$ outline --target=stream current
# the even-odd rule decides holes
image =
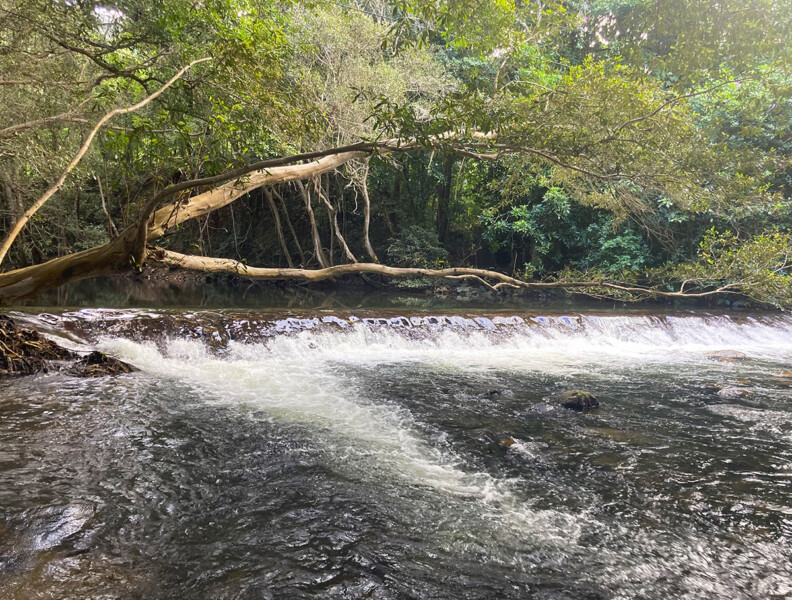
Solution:
[[[136,365],[139,373],[89,381],[54,372],[0,383],[0,598],[535,598],[539,599],[792,598],[792,318],[776,315],[648,314],[485,314],[323,313],[287,315],[258,311],[85,310],[13,313],[14,317],[75,349],[99,349]],[[600,409],[583,414],[561,408],[556,396],[569,389],[586,389],[600,398]]]

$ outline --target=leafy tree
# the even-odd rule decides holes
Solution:
[[[498,286],[591,288],[596,294],[679,296],[757,290],[779,304],[788,273],[783,249],[788,240],[789,58],[788,1],[754,0],[747,2],[608,0],[558,2],[362,0],[346,6],[262,0],[67,2],[3,0],[0,102],[0,176],[8,226],[55,182],[59,191],[30,224],[11,259],[15,265],[55,261],[0,275],[0,295],[21,295],[72,279],[137,268],[147,260],[267,278],[285,276],[280,271],[249,267],[242,258],[275,256],[328,268],[288,275],[309,281],[350,271],[402,275],[413,271],[356,262],[362,248],[376,261],[375,245],[400,265],[433,265],[439,260],[466,261],[485,241],[493,253],[508,249],[509,268],[523,279],[462,267],[429,275],[488,279]],[[75,167],[74,154],[107,111],[141,105],[106,122]],[[196,244],[202,257],[179,254]],[[110,241],[91,248],[105,229]],[[713,243],[711,229],[730,233]],[[713,277],[687,276],[709,268]],[[164,237],[169,249],[150,246]]]

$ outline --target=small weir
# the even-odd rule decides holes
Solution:
[[[0,384],[0,587],[7,598],[179,598],[541,598],[546,599],[787,598],[792,590],[792,320],[784,315],[660,314],[398,314],[392,311],[289,314],[255,311],[85,310],[11,315],[75,349],[98,349],[134,364],[141,371],[93,382],[54,372]],[[585,389],[600,398],[601,408],[583,413],[563,409],[559,397],[569,389]]]

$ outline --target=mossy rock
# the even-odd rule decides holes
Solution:
[[[581,412],[587,411],[593,409],[598,408],[600,404],[596,396],[584,390],[570,390],[561,394],[561,398],[562,404],[565,408]]]

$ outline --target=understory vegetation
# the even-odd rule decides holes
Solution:
[[[436,270],[439,276],[475,279],[495,289],[556,287],[623,300],[657,297],[742,297],[781,307],[792,307],[792,168],[791,3],[787,0],[565,0],[437,0],[276,1],[272,0],[120,0],[114,1],[0,0],[0,297],[17,298],[77,279],[135,270],[150,262],[267,279],[317,280],[341,271],[305,276],[298,273],[360,264],[347,272],[402,276]]]

